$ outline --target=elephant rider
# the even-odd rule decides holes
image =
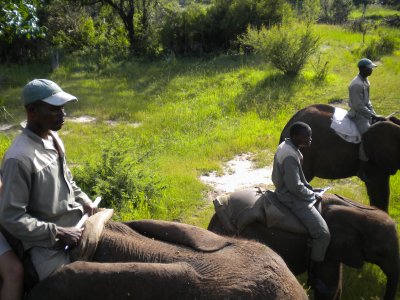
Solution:
[[[312,131],[308,124],[301,122],[296,122],[290,128],[290,138],[285,139],[279,146],[275,154],[272,175],[272,180],[275,186],[275,192],[279,200],[295,214],[307,229],[311,237],[311,252],[309,268],[309,283],[313,285],[318,267],[324,259],[326,251],[330,241],[330,233],[327,224],[317,209],[311,203],[315,201],[321,201],[321,197],[315,192],[305,178],[302,168],[302,161],[303,157],[299,149],[311,146],[312,137]]]
[[[94,206],[88,196],[76,185],[68,168],[66,162],[64,146],[56,131],[60,130],[64,122],[64,105],[71,101],[77,101],[76,97],[65,92],[54,82],[44,79],[36,79],[25,85],[22,95],[22,99],[27,115],[27,123],[21,134],[17,136],[3,158],[1,170],[3,185],[0,197],[0,223],[7,231],[21,241],[31,260],[39,276],[39,280],[43,280],[57,268],[70,262],[69,252],[64,250],[64,245],[76,246],[83,230],[74,227],[80,220],[84,212],[90,215],[94,213]]]
[[[377,121],[385,120],[385,118],[378,116],[374,110],[369,96],[370,94],[370,83],[367,77],[371,75],[376,65],[371,60],[364,58],[358,62],[359,73],[352,81],[349,86],[349,103],[350,109],[347,115],[355,124],[361,135],[367,131],[371,124]],[[365,170],[368,159],[365,153],[362,142],[359,149],[360,168],[359,175],[361,179],[366,179]]]

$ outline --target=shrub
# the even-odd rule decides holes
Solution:
[[[182,7],[169,3],[165,4],[165,23],[161,31],[161,38],[164,49],[172,50],[178,54],[185,54],[192,53],[196,54],[209,53],[214,51],[227,50],[233,45],[238,35],[246,31],[247,26],[251,25],[259,28],[263,25],[271,25],[281,22],[288,4],[283,0],[214,0],[208,5],[197,3],[191,3]]]
[[[267,61],[271,63],[275,67],[280,70],[286,75],[293,76],[297,75],[304,67],[309,57],[318,50],[319,42],[319,37],[312,32],[311,27],[302,25],[295,26],[291,25],[279,26],[273,26],[270,30],[264,27],[259,30],[248,28],[247,33],[240,37],[239,40],[242,45],[246,47],[250,46],[256,51],[262,53]]]
[[[75,3],[58,0],[53,0],[51,4],[46,6],[46,17],[43,21],[48,29],[47,34],[48,40],[52,46],[57,49],[61,49],[67,52],[78,52],[85,55],[90,59],[95,60],[101,65],[103,58],[124,57],[127,53],[128,43],[125,32],[121,23],[109,7],[87,6],[83,7]]]
[[[396,44],[395,38],[392,36],[386,34],[382,34],[384,35],[381,35],[377,38],[371,39],[369,43],[368,43],[362,48],[361,49],[361,56],[370,58],[372,60],[376,60],[380,59],[382,55],[392,54],[395,48]]]
[[[149,219],[157,206],[157,200],[161,195],[165,187],[158,176],[150,171],[146,166],[150,157],[150,152],[144,152],[130,139],[116,136],[103,146],[101,159],[97,161],[74,170],[76,182],[82,189],[86,191],[93,197],[98,195],[102,197],[102,206],[107,207],[111,207],[120,213],[119,217],[124,219],[141,218],[145,217]]]
[[[352,0],[321,0],[321,11],[320,20],[323,22],[340,24],[347,21],[353,7]]]

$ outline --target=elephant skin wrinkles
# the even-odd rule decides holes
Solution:
[[[256,242],[222,237],[197,227],[172,222],[148,220],[139,224],[132,222],[126,224],[118,223],[107,223],[93,257],[93,262],[76,261],[59,269],[34,288],[28,296],[29,299],[181,299],[308,299],[305,291],[280,257],[266,246]],[[188,241],[197,239],[195,237],[207,239],[194,244],[204,245],[214,240],[218,247],[213,251],[204,252],[193,248]],[[143,232],[154,232],[154,228],[165,229],[159,234],[163,239],[148,237],[131,228],[140,227]]]

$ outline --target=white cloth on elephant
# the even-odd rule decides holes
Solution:
[[[353,119],[352,119],[347,115],[348,113],[346,110],[338,107],[335,107],[334,113],[332,117],[331,127],[336,133],[338,135],[342,138],[348,142],[352,143],[356,143],[356,144],[361,142],[361,136],[359,131]]]

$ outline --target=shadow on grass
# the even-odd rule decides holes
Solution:
[[[241,94],[235,101],[237,108],[242,111],[256,110],[261,118],[267,118],[273,116],[284,107],[288,105],[292,101],[292,97],[294,93],[294,89],[299,80],[295,77],[286,76],[280,73],[273,73],[260,82],[254,87]]]
[[[116,117],[129,118],[137,111],[145,110],[151,104],[161,105],[166,103],[182,101],[193,98],[204,89],[209,88],[215,81],[217,76],[223,75],[239,69],[244,66],[243,56],[221,56],[207,59],[184,58],[168,60],[132,60],[115,63],[94,72],[90,71],[90,65],[86,70],[80,61],[70,61],[63,71],[55,74],[56,78],[68,77],[68,88],[76,93],[77,97],[85,100],[72,107],[70,111],[81,110],[88,112],[92,109],[100,109],[98,99],[102,99],[102,106],[115,111]],[[246,59],[246,66],[258,64],[252,59]],[[116,107],[119,107],[118,113]]]

